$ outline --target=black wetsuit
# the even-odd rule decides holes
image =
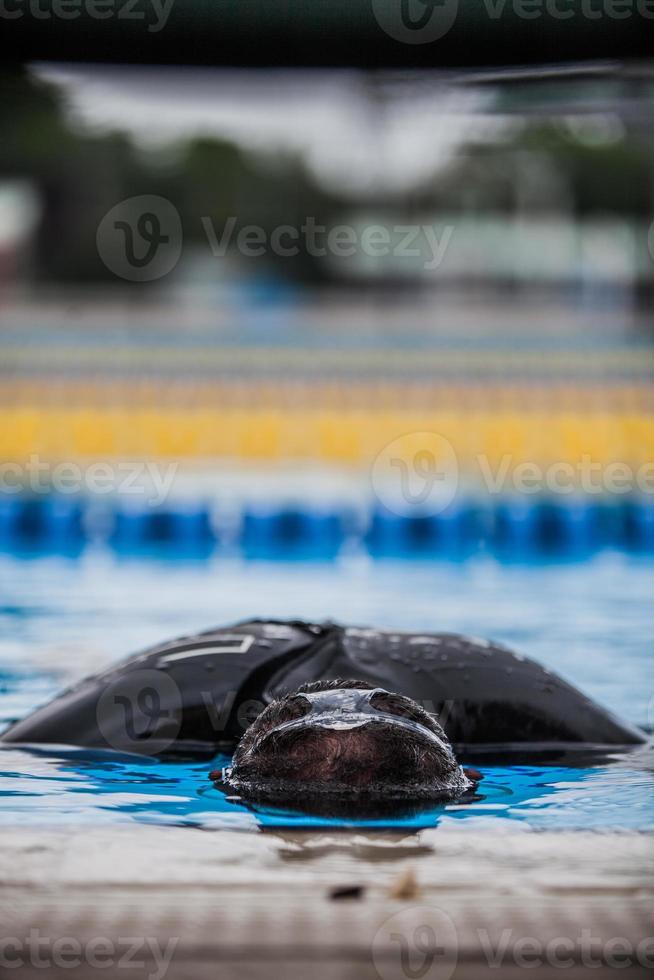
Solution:
[[[176,639],[134,656],[103,673],[82,681],[3,733],[2,741],[30,743],[53,743],[110,748],[151,755],[176,754],[212,756],[218,751],[231,749],[258,712],[273,699],[307,681],[339,678],[360,679],[413,698],[438,716],[455,749],[503,746],[542,747],[557,745],[629,745],[644,741],[642,732],[616,718],[548,670],[498,644],[452,634],[403,633],[298,622],[253,621]]]

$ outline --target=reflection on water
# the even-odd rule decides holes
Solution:
[[[253,616],[328,619],[400,629],[457,631],[500,640],[548,665],[618,714],[637,724],[652,723],[651,637],[654,630],[653,563],[615,554],[578,564],[509,566],[484,558],[462,563],[373,563],[356,560],[333,564],[243,562],[225,558],[207,562],[122,562],[99,552],[75,561],[0,557],[0,728],[34,709],[76,678],[92,673],[144,646],[184,633]],[[207,777],[221,762],[184,763],[46,747],[31,752],[8,747],[0,751],[0,819],[7,824],[138,821],[209,828],[312,827],[331,825],[329,820],[244,806],[226,799]],[[474,760],[485,776],[473,801],[440,806],[397,820],[392,826],[414,829],[455,822],[468,827],[511,821],[538,828],[646,828],[654,825],[651,763],[638,752],[619,764],[577,759],[574,765],[491,765]],[[367,826],[389,826],[386,819]]]
[[[429,807],[394,819],[334,820],[260,806],[251,809],[238,799],[228,798],[207,779],[209,770],[230,761],[222,756],[211,762],[167,762],[116,753],[59,747],[28,749],[9,747],[0,750],[0,817],[5,824],[58,825],[80,823],[92,826],[104,823],[126,822],[220,829],[351,827],[381,827],[414,830],[455,822],[475,828],[494,825],[501,821],[518,821],[530,827],[548,829],[650,829],[654,821],[654,800],[652,772],[652,750],[643,750],[621,761],[585,768],[516,765],[483,767],[483,778],[471,800]]]

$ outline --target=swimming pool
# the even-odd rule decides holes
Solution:
[[[1,557],[0,725],[22,716],[72,681],[141,647],[175,635],[254,616],[326,618],[394,628],[448,630],[495,638],[546,664],[617,713],[640,725],[652,724],[651,636],[654,630],[654,563],[648,559],[608,551],[586,562],[506,564],[484,557],[462,562],[375,562],[362,555],[331,563],[261,562],[227,558],[185,562],[122,559],[106,549],[89,549],[76,559]],[[29,750],[8,746],[0,751],[0,819],[6,825],[141,823],[245,830],[268,826],[317,827],[330,822],[281,811],[252,810],[226,797],[207,780],[207,763],[173,763],[100,752],[47,746]],[[393,822],[395,826],[418,828],[453,823],[472,828],[511,823],[539,829],[605,828],[643,830],[654,826],[653,761],[647,748],[622,759],[587,761],[574,767],[525,765],[483,767],[484,778],[471,802],[436,807]]]

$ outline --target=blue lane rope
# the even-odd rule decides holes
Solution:
[[[498,498],[492,501],[455,502],[439,515],[400,516],[375,506],[363,517],[346,508],[323,509],[307,507],[245,508],[227,529],[205,503],[176,508],[126,508],[116,501],[101,508],[99,520],[97,503],[53,494],[29,497],[0,494],[0,551],[9,552],[78,554],[90,542],[100,542],[123,554],[160,554],[164,556],[207,556],[216,552],[234,551],[252,559],[334,559],[346,549],[362,549],[375,558],[464,558],[483,551],[505,558],[553,555],[583,557],[606,547],[654,555],[654,500],[647,497],[550,499]]]

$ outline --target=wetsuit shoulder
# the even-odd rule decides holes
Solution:
[[[268,677],[330,632],[330,626],[294,621],[290,622],[254,620],[177,638],[142,651],[99,674],[85,679],[7,730],[2,737],[4,741],[66,744],[105,747],[144,754],[175,752],[213,755],[220,748],[232,745],[263,706],[262,692]]]
[[[547,668],[499,643],[453,633],[409,633],[363,628],[345,628],[333,637],[331,644],[309,652],[271,677],[271,695],[313,679],[358,678],[414,698],[428,711],[437,715],[451,741],[461,746],[470,745],[576,743],[626,746],[644,740],[641,732],[617,718]]]
[[[232,747],[256,715],[268,702],[310,680],[359,679],[413,698],[438,717],[451,741],[459,746],[566,743],[625,745],[643,741],[642,733],[618,719],[546,668],[498,643],[449,633],[408,633],[291,621],[251,621],[178,638],[148,649],[69,689],[3,734],[3,741],[40,742],[106,747],[145,754],[183,753],[209,756]]]

